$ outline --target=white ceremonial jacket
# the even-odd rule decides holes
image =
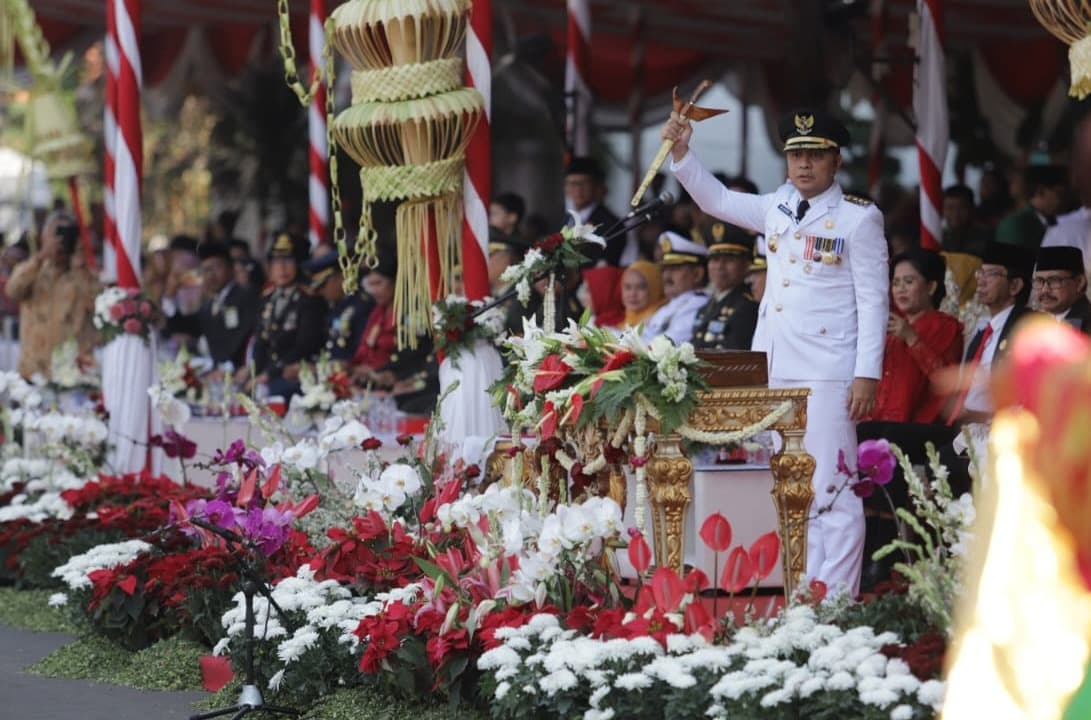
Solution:
[[[699,207],[708,214],[765,236],[768,275],[752,349],[767,352],[771,379],[842,381],[857,377],[879,379],[882,375],[882,361],[888,314],[889,281],[888,256],[881,213],[871,202],[846,196],[837,183],[821,195],[811,199],[808,213],[797,223],[794,216],[801,196],[789,182],[770,194],[756,195],[730,191],[700,165],[692,152],[671,168]]]
[[[708,303],[708,297],[700,291],[691,290],[672,299],[657,310],[645,324],[641,337],[646,343],[660,335],[665,335],[671,339],[676,346],[692,340],[693,330],[698,312]]]

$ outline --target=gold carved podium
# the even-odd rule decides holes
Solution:
[[[701,394],[699,403],[687,421],[688,427],[705,432],[729,432],[760,422],[788,400],[792,407],[769,428],[782,436],[782,449],[770,459],[770,466],[773,477],[772,495],[777,514],[778,529],[782,542],[782,561],[786,596],[791,596],[806,567],[807,539],[807,519],[814,496],[812,481],[816,460],[804,450],[803,438],[806,425],[808,388],[772,389],[764,387],[740,387],[736,388],[717,388]],[[692,464],[681,448],[681,437],[672,435],[656,435],[655,445],[648,462],[646,476],[652,514],[655,555],[658,560],[682,572],[684,543],[686,536],[686,511],[692,499],[690,484],[693,473]]]

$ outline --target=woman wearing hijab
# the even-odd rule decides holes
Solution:
[[[622,304],[625,310],[624,327],[629,328],[635,327],[647,321],[666,301],[663,292],[662,280],[658,266],[650,261],[640,260],[629,265],[622,276],[620,286]]]

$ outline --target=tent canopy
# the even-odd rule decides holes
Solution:
[[[592,1],[592,88],[600,102],[624,104],[638,80],[633,63],[635,43],[643,43],[641,83],[644,96],[657,96],[711,64],[761,63],[772,85],[782,86],[792,68],[788,52],[816,19],[826,32],[828,51],[866,59],[870,53],[873,28],[867,0],[644,0],[640,2]],[[255,53],[271,50],[276,41],[274,4],[266,0],[142,0],[142,48],[146,83],[153,87],[166,78],[195,30],[200,30],[205,47],[224,75],[235,76]],[[1038,25],[1025,0],[944,0],[945,41],[950,50],[977,50],[1020,105],[1041,102],[1047,97],[1063,65],[1063,46]],[[544,36],[552,40],[548,56],[540,59],[542,68],[551,76],[562,73],[566,15],[566,0],[494,0],[498,46],[510,45],[513,37]],[[36,0],[32,5],[54,50],[81,49],[103,34],[106,0]],[[909,37],[909,19],[915,7],[913,0],[886,0],[882,32],[903,55],[892,90],[907,103],[909,67],[904,40]],[[291,4],[293,33],[301,62],[307,60],[305,37],[308,3],[298,0]]]

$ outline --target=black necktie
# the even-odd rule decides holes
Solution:
[[[810,205],[808,200],[804,199],[799,202],[797,208],[796,219],[798,223],[803,218],[809,209]]]

